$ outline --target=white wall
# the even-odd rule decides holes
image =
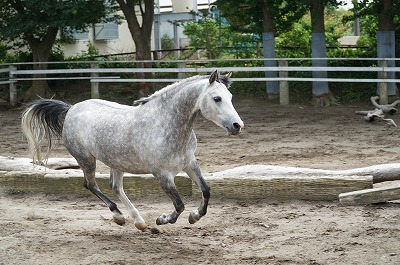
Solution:
[[[87,53],[89,43],[93,44],[98,50],[100,54],[111,54],[120,53],[135,52],[135,46],[128,27],[126,21],[122,21],[124,22],[118,26],[118,39],[106,40],[94,40],[94,28],[89,29],[88,39],[84,40],[78,40],[72,44],[63,45],[62,48],[66,57],[73,56],[80,54]]]

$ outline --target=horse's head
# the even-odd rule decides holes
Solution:
[[[232,94],[228,91],[229,84],[229,80],[231,73],[224,76],[220,76],[217,70],[210,75],[209,82],[200,97],[198,103],[199,108],[201,112],[205,118],[212,121],[219,126],[226,129],[229,134],[235,135],[240,133],[242,128],[244,124],[233,106],[232,101]]]

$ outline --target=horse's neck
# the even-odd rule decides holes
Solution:
[[[161,107],[166,120],[173,126],[179,130],[184,129],[191,130],[193,126],[195,120],[199,112],[197,108],[197,101],[202,92],[202,88],[194,85],[190,85],[185,88],[181,88],[177,87],[176,91],[172,91],[168,92],[164,95],[159,98],[159,102],[157,102]]]

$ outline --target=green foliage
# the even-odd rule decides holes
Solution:
[[[135,84],[112,84],[108,85],[102,85],[100,88],[100,94],[102,99],[113,101],[126,104],[131,105],[134,100],[138,98],[139,94]]]
[[[215,20],[212,16],[204,15],[196,22],[186,22],[182,24],[184,28],[183,33],[190,39],[190,45],[194,51],[200,48],[205,48],[205,52],[204,56],[210,59],[223,58],[221,57],[248,58],[252,58],[260,56],[259,49],[259,45],[260,39],[258,35],[252,34],[245,34],[240,32],[234,31],[218,16]]]
[[[255,0],[244,0],[240,1],[234,0],[217,0],[215,3],[222,12],[223,16],[227,18],[232,28],[237,31],[247,33],[252,33],[260,35],[265,31],[263,20],[263,10],[267,10],[271,15],[274,22],[273,28],[277,37],[282,32],[287,30],[293,22],[299,19],[307,10],[309,1],[295,1],[279,0],[275,1]]]
[[[190,46],[195,49],[200,48],[205,48],[206,52],[206,56],[210,59],[214,59],[219,57],[221,53],[220,47],[224,46],[224,47],[228,46],[229,40],[228,31],[227,26],[220,23],[214,19],[206,16],[204,16],[196,22],[187,22],[183,24],[184,28],[183,33],[189,38],[190,42]]]
[[[116,6],[111,3],[114,1],[82,0],[73,0],[69,1],[59,0],[50,1],[44,0],[22,0],[16,1],[0,0],[0,41],[11,42],[15,45],[26,45],[26,37],[31,36],[38,40],[43,40],[50,29],[63,29],[63,34],[67,34],[77,30],[84,30],[90,25],[103,21],[116,19],[119,17],[113,16],[106,16],[116,10]]]
[[[277,57],[286,58],[304,58],[311,57],[311,49],[310,45],[311,33],[311,22],[309,13],[301,18],[298,22],[293,23],[290,31],[286,31],[276,38],[276,46],[279,51],[277,53]],[[291,49],[283,49],[283,47],[291,47]]]
[[[326,44],[329,46],[340,46],[337,40],[341,37],[346,36],[351,34],[353,30],[353,21],[346,21],[345,18],[349,16],[351,12],[347,10],[341,9],[326,8],[324,17]]]
[[[311,47],[310,43],[311,37],[311,17],[309,11],[300,19],[292,24],[291,29],[280,34],[276,39],[276,45],[278,50],[277,57],[284,58],[304,58],[311,57]],[[349,11],[338,9],[325,8],[325,30],[326,28],[325,37],[327,46],[339,46],[337,39],[345,35],[349,35],[352,29],[352,22],[346,21],[343,19],[349,15]],[[285,47],[291,47],[291,49],[285,49]]]
[[[161,38],[161,49],[165,50],[168,49],[173,49],[174,47],[174,40],[171,38],[170,38],[168,34],[164,34]]]
[[[0,63],[6,63],[15,62],[16,60],[16,56],[10,52],[9,46],[2,42],[0,42]]]
[[[90,41],[88,44],[88,48],[87,55],[90,56],[96,56],[101,54],[99,52],[95,45],[93,45]]]
[[[33,57],[31,51],[26,51],[22,50],[16,51],[18,52],[11,53],[8,45],[2,44],[0,41],[0,63],[6,63],[27,62],[31,62]],[[48,61],[64,61],[65,59],[64,53],[59,45],[54,45],[51,50],[49,56]]]
[[[360,86],[357,86],[352,83],[345,83],[340,85],[342,87],[334,89],[336,87],[330,88],[334,91],[336,99],[340,102],[345,103],[357,102],[366,101],[372,96],[376,95],[376,87],[371,86],[368,88]]]

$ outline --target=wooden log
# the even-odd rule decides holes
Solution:
[[[369,189],[360,190],[349,192],[343,193],[339,195],[339,201],[344,205],[360,205],[385,202],[389,201],[394,200],[400,199],[400,185],[396,185],[398,186],[384,187]]]
[[[373,176],[373,184],[388,181],[400,180],[400,163],[392,163],[390,164],[384,164],[352,169],[340,170],[331,170],[315,169],[295,167],[285,166],[261,165],[252,165],[242,166],[218,172],[212,174],[212,176],[221,178],[222,177],[227,177],[234,178],[238,176],[282,176],[284,175],[291,176],[295,175],[300,176],[318,175],[323,176],[366,176],[370,175]]]
[[[240,176],[229,177],[231,176],[218,177],[206,176],[206,182],[210,185],[213,198],[249,200],[258,199],[268,199],[284,201],[291,200],[308,200],[319,201],[337,200],[339,194],[361,188],[363,189],[372,187],[373,176],[367,176],[323,175],[317,174],[315,175],[288,175]],[[194,186],[193,191],[194,196],[198,189]],[[197,192],[198,196],[200,196],[200,192]]]
[[[396,113],[397,112],[396,105],[400,103],[400,101],[398,100],[397,100],[391,104],[387,104],[383,105],[377,103],[376,100],[380,99],[379,98],[379,96],[372,96],[370,99],[372,104],[378,109],[382,110],[385,113],[391,114],[392,115]]]
[[[391,119],[386,119],[384,113],[382,109],[374,109],[376,110],[366,111],[356,111],[356,114],[367,115],[363,118],[367,121],[368,121],[372,122],[377,120],[378,121],[386,121],[387,123],[388,124],[392,126],[397,127],[396,123]]]

